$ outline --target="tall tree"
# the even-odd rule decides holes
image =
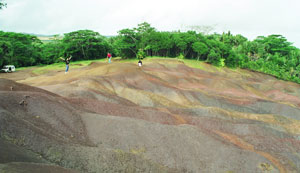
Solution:
[[[69,33],[65,34],[65,35],[62,41],[64,48],[64,56],[67,56],[72,55],[74,60],[85,59],[90,59],[103,58],[105,57],[107,52],[111,50],[111,47],[105,37],[101,36],[98,32],[96,32],[89,30],[78,30],[80,31],[76,31]]]
[[[193,49],[196,53],[197,51],[198,56],[197,54],[197,60],[199,60],[199,59],[202,55],[207,53],[209,49],[208,49],[207,45],[203,43],[198,41],[198,42],[193,43],[192,46]]]
[[[117,47],[120,56],[124,58],[129,58],[136,57],[138,49],[138,39],[135,30],[131,29],[123,29],[118,32],[119,34],[114,45]]]
[[[30,35],[26,34],[17,33],[9,32],[4,32],[0,31],[0,38],[1,42],[5,42],[5,47],[9,49],[6,52],[5,57],[7,58],[3,57],[8,60],[6,63],[14,64],[16,66],[26,66],[35,65],[37,60],[41,57],[40,56],[39,45],[42,44],[40,40],[35,36]]]
[[[153,32],[155,32],[155,28],[151,27],[150,23],[144,22],[140,24],[139,23],[137,28],[134,28],[134,29],[136,32],[137,39],[138,43],[137,42],[138,49],[142,49],[144,50],[151,34]]]
[[[11,55],[12,51],[11,47],[12,47],[11,43],[9,41],[5,41],[1,40],[0,43],[0,67],[4,65],[5,64],[12,64],[11,61],[11,57],[12,57]]]
[[[7,4],[1,0],[0,1],[0,9],[2,9],[2,8],[7,6]]]
[[[281,35],[270,35],[267,37],[262,36],[256,37],[258,38],[253,41],[260,43],[260,44],[264,44],[268,52],[274,55],[276,53],[278,53],[284,56],[287,55],[288,55],[289,52],[295,49],[296,48],[292,46],[292,43],[288,42],[286,38]]]
[[[147,45],[145,49],[147,50],[149,56],[171,56],[171,52],[170,49],[175,45],[171,37],[171,33],[167,32],[151,32],[148,39],[147,40]]]
[[[49,42],[47,42],[42,45],[41,46],[43,56],[41,58],[41,63],[44,64],[50,64],[58,61],[58,57],[59,57],[63,56],[64,52],[63,45],[61,38],[59,35],[54,35],[51,39],[51,41]]]
[[[179,48],[180,52],[177,54],[183,54],[184,57],[186,57],[189,52],[192,48],[192,44],[196,41],[196,32],[192,31],[187,31],[189,32],[178,32],[174,33],[173,38],[176,46]]]

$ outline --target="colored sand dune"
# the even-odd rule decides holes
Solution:
[[[218,69],[202,62],[200,69],[192,68],[177,60],[158,60],[144,61],[142,68],[132,63],[115,62],[111,64],[97,62],[81,68],[71,69],[68,75],[54,70],[41,75],[28,75],[20,76],[16,73],[10,81],[7,74],[0,75],[0,127],[1,133],[0,144],[17,157],[8,158],[7,153],[0,155],[0,169],[16,169],[22,167],[39,167],[39,169],[53,169],[84,172],[300,172],[300,85],[293,83],[282,81],[270,76],[244,70]],[[25,165],[33,161],[36,165]],[[53,164],[58,167],[52,168],[48,165]]]

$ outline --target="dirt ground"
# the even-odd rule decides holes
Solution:
[[[61,170],[67,168],[71,171],[88,172],[300,172],[300,85],[294,83],[282,81],[270,76],[245,70],[219,69],[204,63],[203,68],[199,69],[192,68],[176,60],[153,60],[143,62],[143,67],[138,67],[135,63],[114,62],[110,64],[98,62],[85,67],[72,69],[66,75],[62,70],[50,71],[42,75],[32,74],[33,69],[28,69],[14,73],[0,74],[0,138],[6,142],[1,145],[14,151],[8,143],[17,147],[21,147],[21,156],[14,153],[15,157],[3,157],[0,163],[7,164],[20,161],[16,158],[24,158],[21,163],[28,163],[36,154],[42,159],[33,161],[46,170],[52,169],[43,164],[52,164],[58,166]],[[6,170],[12,166],[0,166],[0,170]]]
[[[37,68],[32,67],[34,68],[29,68],[24,70],[18,71],[12,72],[14,73],[0,73],[0,78],[2,78],[9,79],[14,81],[23,80],[37,75],[32,72],[32,71]]]

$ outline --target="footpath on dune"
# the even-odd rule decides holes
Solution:
[[[268,75],[242,70],[221,69],[202,63],[200,69],[192,68],[177,60],[150,60],[145,62],[141,68],[132,63],[115,62],[111,64],[101,63],[93,63],[88,66],[71,70],[67,75],[61,72],[23,78],[14,76],[11,81],[7,76],[0,78],[0,145],[13,153],[10,157],[5,152],[0,159],[0,170],[25,168],[30,169],[37,166],[41,169],[50,170],[53,165],[57,169],[68,169],[68,171],[91,172],[239,172],[300,172],[300,85],[294,83],[282,81]],[[27,165],[32,162],[36,165]]]

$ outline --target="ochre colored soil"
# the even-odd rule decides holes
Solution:
[[[132,63],[113,62],[112,64],[100,63],[93,63],[86,67],[72,69],[72,63],[69,73],[65,74],[63,70],[50,72],[42,75],[33,75],[30,69],[10,74],[0,74],[0,136],[5,142],[0,144],[11,151],[19,151],[22,153],[12,152],[16,157],[0,157],[0,170],[15,169],[22,167],[29,170],[35,167],[46,170],[52,169],[85,172],[300,172],[300,85],[294,83],[282,81],[270,76],[245,70],[218,69],[207,64],[203,64],[203,69],[190,68],[183,63],[176,60],[153,60],[143,62],[143,66],[139,67]],[[26,164],[34,161],[37,165]],[[11,146],[22,147],[16,150]],[[36,159],[36,155],[40,156],[41,160]],[[52,168],[47,164],[57,165]],[[22,163],[16,166],[13,162]]]

